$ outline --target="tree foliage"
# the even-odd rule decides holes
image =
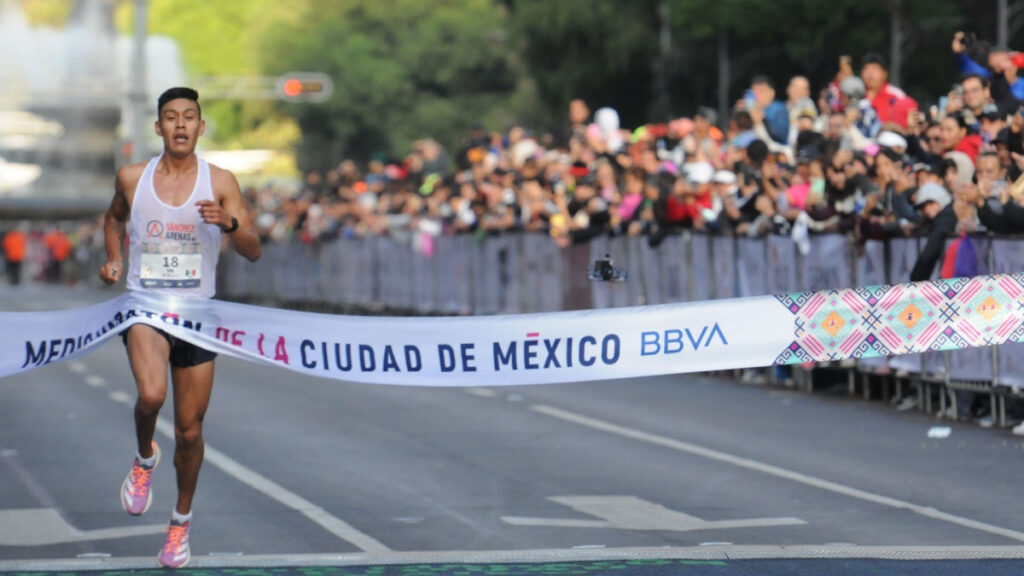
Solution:
[[[776,0],[769,2],[754,0],[672,0],[673,25],[684,47],[705,57],[687,58],[688,73],[683,79],[684,83],[695,77],[715,77],[719,32],[726,31],[732,71],[730,82],[732,96],[737,99],[754,74],[765,74],[774,79],[780,91],[791,76],[798,74],[807,75],[814,86],[822,87],[835,75],[840,55],[852,55],[855,67],[860,57],[869,52],[877,52],[888,58],[890,54],[892,11],[900,12],[905,37],[901,84],[911,94],[926,99],[946,90],[957,74],[949,53],[949,43],[954,31],[964,24],[961,7],[957,3],[926,0],[895,0],[868,2],[860,0]],[[713,103],[715,94],[706,91],[691,96]]]
[[[855,62],[870,50],[889,58],[892,16],[898,13],[904,38],[900,85],[925,106],[947,91],[957,72],[949,54],[949,41],[956,29],[976,30],[983,39],[994,37],[994,19],[971,0],[937,2],[927,0],[357,0],[150,0],[151,31],[178,39],[191,76],[275,75],[291,71],[323,71],[334,79],[335,95],[327,103],[213,102],[203,107],[217,126],[215,138],[242,146],[261,141],[284,146],[295,133],[292,117],[301,125],[300,161],[304,167],[326,167],[344,156],[365,158],[376,152],[403,154],[412,140],[431,136],[454,147],[472,124],[503,130],[514,122],[556,132],[564,125],[568,100],[581,96],[593,109],[610,105],[619,111],[624,127],[693,113],[696,106],[717,104],[720,41],[725,39],[730,69],[728,103],[739,98],[755,73],[771,76],[781,96],[786,82],[796,73],[808,76],[814,88],[821,88],[835,75],[839,55],[850,54]],[[36,21],[57,21],[71,0],[21,0],[33,8]],[[130,2],[118,3],[119,29],[130,31]],[[671,36],[668,51],[661,44],[665,23]]]
[[[148,30],[150,34],[170,36],[178,42],[189,77],[248,77],[261,75],[261,29],[291,16],[289,3],[272,0],[219,0],[212,2],[201,0],[148,0]],[[220,147],[288,148],[295,143],[297,132],[289,117],[276,108],[272,101],[252,101],[216,100],[202,94],[204,116],[209,124],[208,137]],[[123,34],[132,34],[134,3],[119,3],[115,17],[118,30]]]
[[[416,0],[349,0],[341,3],[324,0],[305,0],[293,4],[293,17],[265,30],[261,53],[265,73],[276,74],[299,70],[324,72],[331,76],[336,87],[331,100],[318,104],[285,104],[287,110],[296,114],[304,135],[299,159],[306,166],[326,167],[344,155],[363,159],[376,152],[403,154],[413,140],[433,136],[453,146],[471,125],[488,121],[494,124],[510,122],[509,103],[519,81],[510,58],[503,9],[489,0],[451,0],[427,3]]]
[[[583,98],[591,107],[610,106],[617,109],[626,123],[642,122],[648,115],[655,71],[654,62],[658,52],[657,0],[571,0],[552,2],[545,0],[518,0],[511,5],[511,27],[520,44],[529,73],[536,82],[541,103],[547,107],[547,116],[564,123],[567,104],[572,98]]]

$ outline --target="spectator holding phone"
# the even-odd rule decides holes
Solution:
[[[1013,54],[1008,48],[1001,46],[990,47],[987,51],[986,58],[988,66],[983,66],[973,59],[969,53],[973,43],[973,37],[967,35],[959,30],[954,36],[951,47],[954,54],[956,62],[962,74],[973,74],[990,81],[992,97],[1004,108],[1008,107],[1016,101],[1024,101],[1024,79],[1018,76],[1017,67],[1012,59]]]
[[[981,76],[974,74],[967,74],[961,80],[949,94],[946,113],[951,114],[959,112],[963,115],[966,124],[973,130],[979,130],[981,117],[986,111],[994,108],[999,113],[999,108],[995,104],[991,96],[989,81]],[[1005,116],[1007,112],[1001,112]]]
[[[762,121],[767,132],[773,142],[785,145],[788,141],[790,122],[790,116],[786,104],[776,99],[776,92],[770,79],[766,76],[759,75],[752,79],[750,90],[753,97],[752,102],[744,102],[757,125],[758,120]]]

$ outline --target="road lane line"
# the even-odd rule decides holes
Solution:
[[[687,453],[785,479],[846,496],[893,508],[906,510],[926,517],[1001,536],[1024,543],[1024,533],[947,513],[936,509],[869,492],[776,466],[670,438],[644,432],[546,405],[531,405],[530,410],[571,423]]]
[[[135,401],[134,397],[123,391],[119,390],[115,390],[109,393],[108,392],[108,397],[113,401],[117,403],[128,405],[133,405]]]
[[[302,514],[335,536],[350,543],[365,552],[373,553],[390,552],[389,548],[373,538],[361,532],[342,520],[330,514],[322,508],[283,487],[232,459],[222,452],[206,443],[204,461],[220,469],[230,476],[274,500]],[[175,437],[173,423],[163,418],[158,418],[156,427],[159,432],[173,442]],[[117,390],[108,394],[111,400],[118,403],[129,405],[134,402],[134,398],[125,392]]]
[[[497,396],[497,394],[494,390],[486,388],[468,388],[464,390],[468,394],[477,396],[481,397],[490,398]]]
[[[318,506],[241,464],[220,451],[206,444],[204,462],[216,467],[237,480],[287,507],[299,512],[337,537],[350,543],[365,552],[372,553],[390,552],[389,548]],[[172,422],[160,417],[157,422],[157,431],[174,441],[174,428]]]

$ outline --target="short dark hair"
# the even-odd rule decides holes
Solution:
[[[869,52],[862,57],[861,62],[861,68],[862,68],[869,64],[875,64],[879,65],[883,69],[887,70],[887,65],[885,60],[883,56],[876,52]]]
[[[978,154],[975,164],[977,164],[983,158],[994,158],[998,160],[1000,159],[997,153],[992,151],[983,151]]]
[[[737,110],[733,112],[732,119],[739,131],[747,131],[753,129],[754,126],[752,118],[749,112],[745,110]]]
[[[770,78],[766,75],[757,75],[752,78],[751,82],[751,86],[762,85],[766,85],[774,89],[773,83]]]
[[[768,146],[763,140],[758,139],[753,141],[746,147],[746,151],[748,158],[753,165],[758,166],[762,165],[767,160],[769,152]]]
[[[976,73],[969,73],[961,76],[960,81],[961,85],[968,80],[973,79],[977,79],[980,83],[983,88],[990,88],[990,81],[987,79]]]
[[[969,128],[966,120],[962,112],[959,111],[949,114],[945,117],[954,121],[955,121],[959,128]]]
[[[191,88],[185,87],[172,87],[161,94],[158,99],[158,117],[162,112],[163,107],[168,103],[176,99],[183,98],[195,102],[201,118],[201,107],[199,103],[199,95],[197,91]]]

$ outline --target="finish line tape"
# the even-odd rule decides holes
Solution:
[[[290,311],[212,300],[201,300],[132,291],[108,302],[84,308],[42,312],[0,312],[0,376],[6,376],[86,354],[135,323],[145,323],[215,352],[326,378],[363,383],[426,386],[484,386],[559,383],[744,368],[958,349],[1024,341],[1024,275],[1014,274],[849,289],[652,306],[504,316],[404,318],[347,316]]]

